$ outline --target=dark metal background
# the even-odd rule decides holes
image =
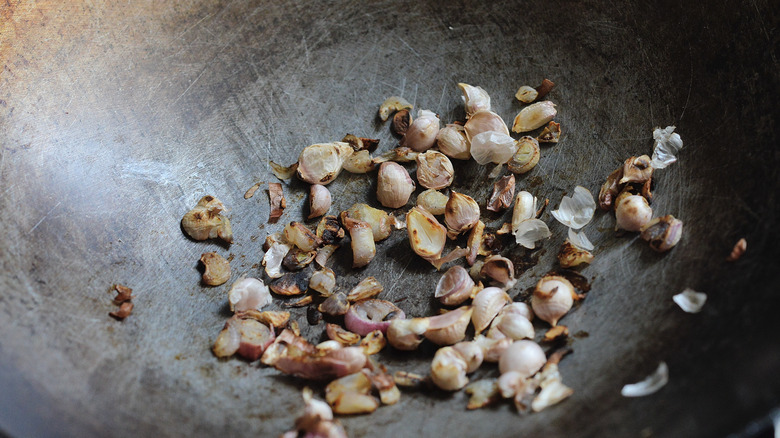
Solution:
[[[565,139],[543,149],[541,161],[517,186],[557,203],[579,183],[596,192],[603,179],[628,156],[651,152],[653,126],[676,125],[686,144],[678,163],[657,173],[656,213],[671,213],[685,221],[684,240],[668,255],[655,254],[634,237],[616,237],[613,218],[600,212],[586,230],[598,248],[595,262],[582,272],[595,279],[589,297],[563,320],[573,333],[588,332],[573,341],[574,352],[560,364],[564,381],[576,390],[571,399],[541,413],[520,418],[509,405],[467,413],[464,393],[404,393],[401,402],[370,415],[341,419],[351,436],[471,436],[487,433],[504,436],[722,436],[739,430],[780,403],[778,295],[777,169],[778,29],[777,2],[548,2],[304,1],[70,2],[0,1],[0,222],[4,236],[0,258],[0,429],[13,436],[158,436],[277,435],[291,427],[301,408],[300,383],[268,368],[237,360],[217,361],[208,349],[226,319],[226,286],[202,288],[196,261],[205,250],[232,256],[233,276],[258,274],[263,238],[303,212],[305,186],[297,181],[285,187],[290,207],[278,225],[265,225],[269,211],[264,191],[245,201],[242,195],[255,181],[274,181],[266,161],[290,163],[307,144],[340,139],[347,132],[382,139],[381,151],[394,146],[396,141],[374,115],[383,98],[396,93],[450,121],[463,116],[457,81],[480,85],[491,93],[494,109],[510,122],[520,107],[513,97],[517,87],[550,78],[558,84],[550,96],[557,105]],[[414,316],[433,311],[431,293],[438,276],[409,251],[404,232],[378,245],[380,255],[367,269],[347,275],[348,256],[336,265],[344,288],[371,274],[387,286],[383,295]],[[214,194],[230,207],[237,242],[228,248],[187,239],[180,230],[179,219],[204,194]],[[370,192],[374,177],[344,174],[331,185],[335,211],[362,199],[377,205]],[[544,216],[554,234],[512,292],[514,297],[550,269],[565,230],[547,212]],[[621,398],[619,388],[652,372],[661,359],[670,364],[670,383],[655,395],[640,399]],[[475,163],[460,166],[454,187],[484,202],[492,182]],[[106,315],[114,309],[108,289],[115,281],[135,289],[135,314],[120,324]],[[701,314],[684,314],[670,299],[686,286],[710,294]],[[425,372],[432,348],[415,353],[382,355],[391,368]],[[734,265],[722,261],[742,235],[750,242],[747,255]],[[295,314],[313,341],[324,325],[309,327],[302,309]],[[489,366],[474,377],[495,374]],[[506,218],[490,216],[492,227]]]

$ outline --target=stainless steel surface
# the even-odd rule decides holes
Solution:
[[[290,164],[307,144],[340,139],[347,132],[381,139],[380,150],[390,149],[397,141],[374,114],[388,95],[398,94],[450,121],[463,117],[456,82],[476,83],[490,92],[495,110],[510,122],[520,107],[513,97],[517,87],[550,78],[558,84],[549,98],[557,104],[565,138],[556,146],[544,146],[539,166],[517,183],[556,205],[578,183],[595,192],[607,174],[628,156],[651,152],[654,126],[676,125],[686,144],[678,163],[657,173],[656,212],[673,214],[686,222],[684,239],[670,254],[658,255],[633,236],[616,237],[611,216],[600,212],[586,230],[598,248],[595,262],[582,273],[593,279],[590,295],[563,320],[573,333],[588,332],[572,341],[574,352],[560,364],[564,381],[576,390],[571,399],[542,413],[520,417],[509,404],[467,413],[465,394],[404,392],[401,402],[372,414],[341,419],[351,436],[473,436],[487,433],[498,436],[714,436],[736,432],[780,403],[776,270],[778,266],[777,3],[764,1],[689,4],[644,2],[346,2],[309,4],[301,1],[69,2],[5,0],[0,7],[0,220],[5,236],[0,255],[0,429],[13,436],[157,436],[277,435],[291,427],[299,411],[302,382],[256,364],[214,358],[209,348],[227,316],[226,287],[203,287],[196,263],[201,253],[214,250],[232,258],[233,276],[258,275],[264,237],[303,213],[305,185],[296,180],[284,187],[290,206],[278,225],[269,225],[266,192],[244,201],[242,194],[256,182],[275,181],[266,162],[271,159]],[[414,316],[435,310],[430,294],[438,277],[432,268],[410,253],[403,231],[378,245],[379,257],[366,268],[352,273],[347,255],[335,267],[345,287],[371,274],[387,286],[383,295]],[[237,242],[229,247],[186,239],[178,225],[182,216],[205,193],[219,197],[229,207]],[[344,174],[332,186],[335,212],[361,199],[375,205],[373,176]],[[550,268],[566,230],[546,212],[553,234],[511,293],[516,297]],[[670,364],[671,382],[657,394],[639,400],[620,397],[621,385],[641,379],[663,360]],[[455,187],[485,202],[491,183],[488,171],[472,163],[458,165]],[[433,348],[381,355],[391,369],[425,372]],[[122,323],[109,318],[113,282],[134,288],[134,314]],[[710,294],[701,314],[684,314],[670,299],[686,286]],[[749,252],[737,264],[723,262],[735,240],[745,235]],[[294,313],[312,341],[324,325],[310,327],[301,308]],[[483,367],[474,377],[496,374],[494,367]],[[490,216],[492,227],[506,218]]]

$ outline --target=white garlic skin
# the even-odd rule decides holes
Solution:
[[[377,191],[377,200],[384,206],[390,208],[399,208],[404,206],[408,201],[411,194],[416,187],[409,174],[402,166],[394,162],[384,162],[380,167],[378,174]]]
[[[448,124],[437,133],[437,145],[440,151],[451,158],[462,160],[468,160],[471,158],[470,149],[470,143],[466,137],[465,132],[465,128],[461,125]]]
[[[494,112],[487,110],[482,110],[472,115],[471,117],[464,126],[465,134],[468,140],[472,141],[478,135],[485,132],[497,132],[509,136],[509,130],[506,124],[500,116]]]
[[[617,228],[628,231],[637,232],[641,230],[641,228],[651,221],[653,212],[647,201],[643,196],[637,195],[630,195],[623,197],[619,197],[616,209]]]
[[[270,304],[272,300],[269,289],[261,280],[254,278],[244,278],[235,282],[232,286],[228,294],[230,309],[235,312],[244,312],[250,310],[259,310],[266,305]]]
[[[540,346],[533,341],[525,340],[520,340],[513,343],[504,351],[499,361],[499,369],[502,374],[512,371],[518,372],[521,377],[526,378],[530,377],[540,370],[545,363],[547,359],[544,352]]]
[[[485,165],[489,163],[500,164],[505,163],[511,159],[516,150],[516,141],[510,136],[501,132],[491,131],[486,131],[478,134],[471,138],[471,155],[478,164]]]
[[[434,144],[440,127],[439,118],[432,111],[422,110],[418,112],[418,116],[409,127],[401,142],[401,146],[408,147],[417,152],[422,152],[431,148]]]
[[[531,304],[534,312],[537,317],[547,322],[552,326],[556,326],[559,319],[565,315],[572,307],[574,290],[573,285],[566,279],[559,276],[549,275],[540,279],[533,293]]]
[[[454,391],[463,388],[469,381],[466,375],[468,365],[461,355],[452,347],[442,347],[435,354],[431,366],[431,378],[434,384],[443,390]]]

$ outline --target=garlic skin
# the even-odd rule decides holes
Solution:
[[[547,360],[544,352],[539,345],[532,341],[526,340],[520,340],[513,343],[504,351],[499,361],[499,369],[502,374],[512,371],[519,373],[521,377],[526,378],[530,377],[540,370]]]
[[[433,189],[428,189],[421,193],[417,196],[416,205],[423,208],[434,215],[443,215],[445,212],[445,208],[448,201],[449,197],[440,192]]]
[[[310,213],[307,219],[312,219],[316,217],[322,216],[327,213],[331,205],[331,195],[329,191],[325,186],[317,184],[310,185],[309,207]]]
[[[185,214],[181,222],[183,230],[192,238],[199,241],[210,239],[219,238],[229,243],[233,242],[232,228],[229,219],[219,213],[226,210],[223,203],[213,196],[207,195],[200,199],[196,207]]]
[[[272,302],[272,298],[269,289],[261,280],[254,278],[242,278],[234,283],[228,293],[229,306],[232,312],[245,312],[251,310],[259,310]]]
[[[579,232],[575,232],[573,229],[569,228],[567,233],[567,237],[569,241],[576,247],[582,250],[588,251],[592,251],[596,248],[594,246],[588,238],[584,231]]]
[[[477,134],[471,139],[471,155],[479,165],[485,165],[489,163],[501,164],[505,163],[511,159],[516,150],[516,143],[514,139],[507,134],[493,131],[488,131]]]
[[[406,222],[408,235],[411,247],[416,254],[426,259],[436,259],[440,257],[446,242],[447,232],[446,228],[439,223],[436,218],[424,209],[419,207],[414,207],[406,214]]]
[[[514,196],[516,183],[514,175],[506,175],[494,184],[493,192],[487,203],[486,209],[490,211],[499,212],[503,211],[511,205]]]
[[[407,147],[417,152],[422,152],[431,148],[434,144],[439,130],[440,124],[438,116],[431,111],[425,110],[420,110],[417,117],[410,125],[400,143],[401,147]]]
[[[402,166],[394,162],[383,162],[379,168],[377,184],[377,200],[384,206],[390,208],[400,208],[407,204],[410,196],[416,187],[409,174]]]
[[[298,178],[310,184],[319,184],[326,185],[333,181],[341,172],[344,161],[353,154],[354,150],[348,143],[342,142],[334,142],[330,143],[315,144],[305,147],[299,156],[298,163],[297,174]]]
[[[480,87],[462,83],[458,83],[459,88],[463,94],[464,108],[468,119],[476,113],[480,111],[487,110],[489,111],[491,107],[491,101],[490,97],[486,91]]]
[[[680,293],[673,296],[673,301],[684,311],[688,313],[697,313],[701,311],[707,299],[707,295],[704,293],[697,292],[690,288],[687,288]]]
[[[418,155],[416,159],[417,165],[417,179],[420,185],[428,189],[441,189],[447,187],[453,182],[454,176],[454,171],[453,166],[447,156],[440,152],[436,151],[428,151]]]
[[[281,270],[282,263],[284,258],[291,248],[292,246],[285,243],[275,242],[271,246],[266,252],[263,257],[262,264],[265,268],[266,274],[273,279],[281,277],[283,274]]]
[[[662,169],[677,161],[676,156],[683,147],[683,142],[679,134],[674,133],[675,126],[667,126],[665,129],[657,128],[653,131],[653,137],[655,141],[651,162],[652,167],[656,169]]]
[[[488,287],[479,292],[474,298],[473,303],[474,310],[472,314],[472,320],[475,330],[475,334],[478,334],[488,327],[492,321],[504,306],[511,302],[511,299],[505,291],[496,287]]]
[[[472,142],[477,135],[486,132],[495,132],[509,136],[509,130],[506,124],[500,116],[494,112],[487,110],[482,110],[471,116],[464,126],[465,135],[468,140]]]
[[[522,109],[515,118],[513,124],[512,131],[516,133],[528,132],[538,128],[548,123],[558,114],[554,104],[549,101],[542,101],[530,105]]]
[[[664,362],[660,362],[658,367],[655,372],[639,382],[632,384],[625,384],[621,390],[621,395],[625,397],[640,397],[649,395],[655,393],[668,383],[668,365]]]
[[[565,315],[571,308],[573,304],[574,286],[565,278],[560,276],[548,275],[539,280],[534,290],[531,302],[532,308],[537,317],[547,322],[552,326],[556,326],[559,319]]]
[[[452,239],[456,237],[460,234],[471,229],[479,221],[480,211],[479,206],[475,200],[467,195],[451,190],[449,199],[445,208],[445,223],[447,227],[447,236]]]
[[[471,158],[470,147],[470,143],[466,137],[464,125],[448,124],[438,132],[436,142],[440,151],[451,158],[462,160],[468,160]]]
[[[524,136],[519,139],[516,144],[516,151],[506,164],[510,172],[518,174],[523,174],[528,172],[534,168],[538,163],[540,158],[540,151],[539,142],[531,136]]]
[[[380,106],[378,115],[383,122],[388,120],[390,115],[396,111],[407,110],[414,108],[407,100],[402,97],[396,96],[389,96]]]
[[[640,231],[645,225],[649,223],[652,218],[652,209],[645,198],[639,195],[635,195],[625,192],[619,196],[617,200],[616,215],[617,222],[616,229],[622,229],[627,231],[636,232]]]
[[[437,283],[434,296],[444,305],[450,306],[461,304],[471,297],[472,292],[475,286],[473,279],[469,276],[468,271],[461,266],[456,265],[447,270]]]
[[[434,384],[441,389],[449,391],[455,391],[464,387],[470,381],[466,375],[468,365],[461,355],[452,347],[442,347],[435,354],[431,366],[431,378]]]
[[[538,219],[527,219],[529,220],[522,221],[514,232],[516,240],[516,243],[528,249],[535,249],[536,242],[550,237],[551,233],[546,223]]]
[[[564,196],[561,201],[559,208],[550,212],[559,222],[566,226],[575,230],[582,228],[592,220],[596,207],[596,203],[590,191],[582,186],[575,186],[572,196]]]

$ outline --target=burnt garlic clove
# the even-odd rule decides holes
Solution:
[[[641,229],[641,238],[648,242],[650,247],[654,250],[660,252],[664,252],[669,250],[677,244],[681,238],[683,229],[683,222],[671,215],[666,215],[652,220],[645,224]]]
[[[529,172],[538,164],[540,157],[540,148],[537,140],[529,136],[524,136],[519,139],[516,144],[516,150],[507,163],[507,166],[511,173],[522,174]]]

